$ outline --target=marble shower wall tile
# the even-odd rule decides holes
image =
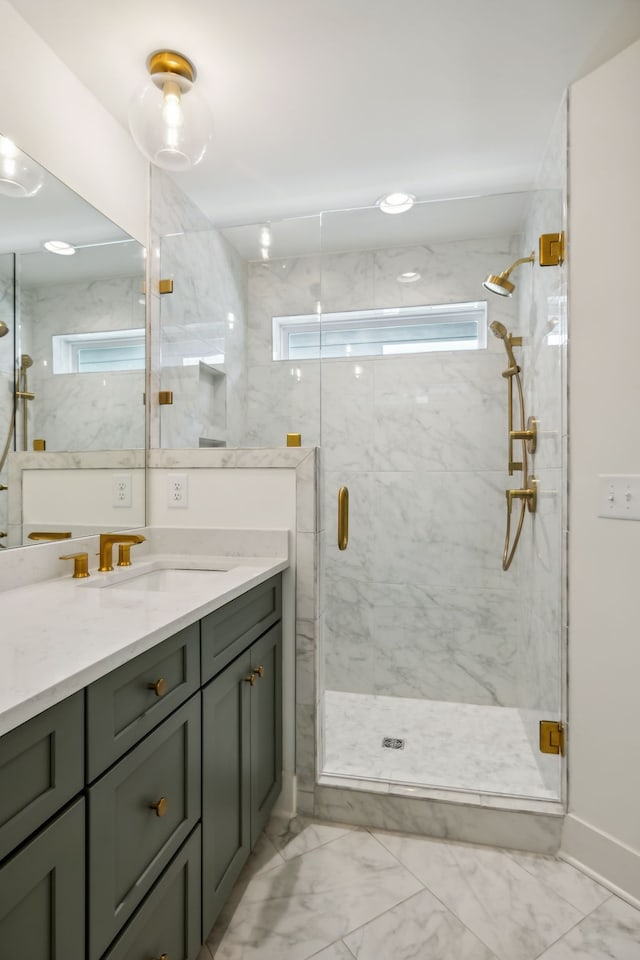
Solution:
[[[37,397],[29,406],[29,437],[45,437],[48,450],[93,450],[145,447],[144,375],[142,371],[75,374],[53,374],[52,337],[59,334],[140,328],[145,326],[144,305],[140,303],[142,276],[106,279],[80,283],[54,284],[21,291],[21,342],[29,340],[34,363],[29,373],[29,385]]]
[[[298,361],[294,362],[279,362],[261,366],[249,366],[248,373],[246,446],[265,446],[276,447],[286,445],[286,433],[301,433],[303,447],[320,445],[320,363],[316,361]]]

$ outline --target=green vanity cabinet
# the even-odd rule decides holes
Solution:
[[[195,960],[232,886],[256,842],[282,787],[282,667],[281,578],[278,574],[95,681],[91,685],[0,737],[0,960],[150,960],[167,956],[171,960]]]
[[[239,873],[262,830],[281,789],[282,765],[282,626],[278,622],[203,689],[203,942],[210,931]]]
[[[26,844],[0,868],[0,960],[85,960],[85,878],[84,801],[80,799]]]

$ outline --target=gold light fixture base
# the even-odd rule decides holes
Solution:
[[[158,74],[173,74],[186,80],[193,84],[196,77],[196,71],[192,62],[183,55],[175,51],[161,50],[150,55],[147,62],[147,68],[152,78]]]
[[[564,262],[565,250],[565,236],[563,231],[559,233],[554,233],[544,234],[539,237],[539,262],[540,266],[556,266],[560,265]]]

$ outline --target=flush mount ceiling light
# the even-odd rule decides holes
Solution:
[[[186,171],[200,162],[204,156],[212,135],[211,119],[206,102],[193,90],[196,74],[195,66],[184,56],[174,51],[160,51],[151,55],[146,64],[151,79],[133,96],[129,109],[129,124],[134,141],[143,154],[155,165],[174,172]]]
[[[415,196],[404,192],[394,192],[380,198],[375,202],[381,211],[387,214],[398,214],[408,211],[415,203]]]
[[[14,198],[26,198],[35,196],[43,186],[44,180],[43,170],[37,164],[18,149],[11,139],[0,135],[0,194]]]
[[[43,243],[44,248],[49,252],[59,255],[68,256],[76,254],[76,249],[73,245],[61,240],[51,240]]]
[[[411,271],[407,271],[402,273],[397,276],[397,281],[403,283],[411,283],[416,282],[421,279],[421,274],[416,269]]]

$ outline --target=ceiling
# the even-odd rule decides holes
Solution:
[[[370,204],[389,190],[405,190],[427,199],[530,188],[541,153],[566,86],[640,37],[640,0],[424,0],[109,0],[64,0],[11,0],[16,9],[120,122],[125,125],[130,94],[145,80],[145,62],[150,51],[169,46],[189,56],[198,68],[198,89],[209,101],[215,124],[214,143],[201,165],[178,180],[215,224],[242,223]]]

